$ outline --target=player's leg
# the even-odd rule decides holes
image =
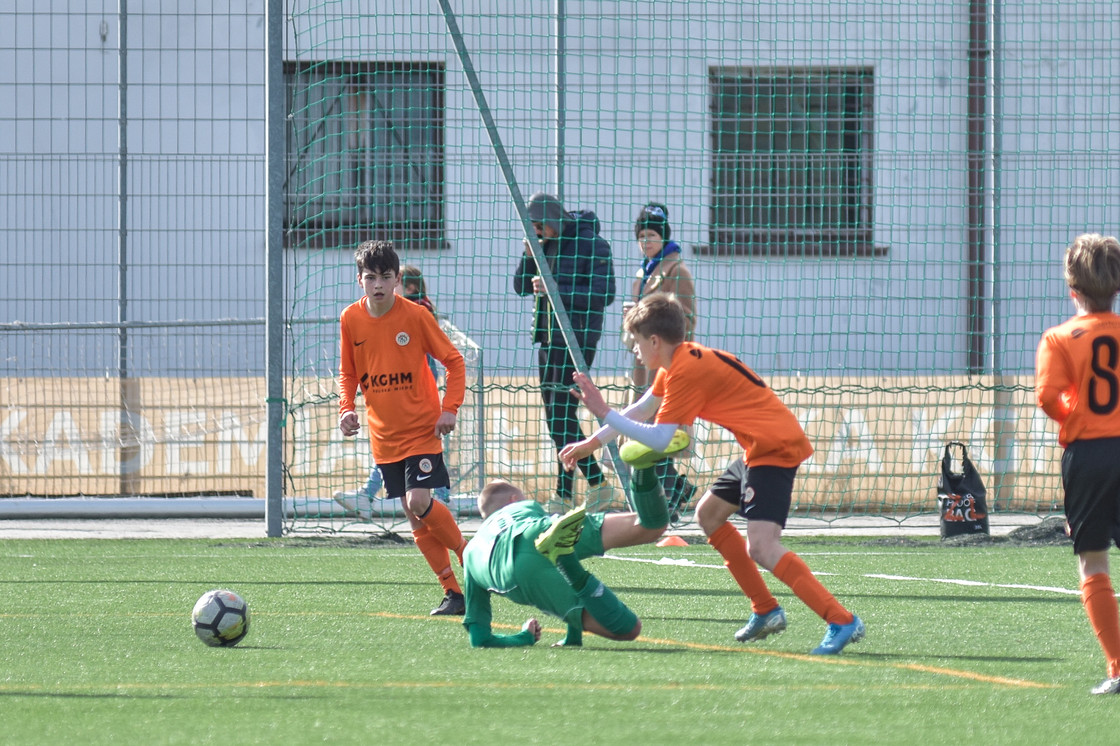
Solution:
[[[669,520],[669,511],[666,501],[666,497],[654,467],[647,468],[633,468],[631,472],[630,487],[635,510],[639,524],[646,529],[657,530],[659,534],[665,529]]]
[[[665,499],[659,485],[654,481],[654,492],[645,494],[638,488],[632,490],[637,511],[612,513],[595,512],[587,514],[580,537],[575,547],[575,556],[580,559],[602,555],[609,549],[652,543],[662,536],[668,524],[668,513]]]
[[[636,614],[620,601],[609,588],[584,568],[574,552],[557,557],[556,566],[574,591],[583,608],[582,629],[607,638],[618,640],[633,640],[640,634],[641,624]]]
[[[1095,694],[1120,694],[1120,613],[1109,572],[1108,551],[1084,551],[1078,555],[1081,580],[1081,600],[1092,628],[1106,659],[1106,679],[1091,691]]]
[[[790,507],[796,468],[763,466],[748,468],[740,514],[748,519],[747,548],[752,559],[769,570],[829,625],[823,642],[812,652],[818,654],[838,654],[849,642],[857,642],[864,636],[865,630],[862,621],[842,605],[812,573],[808,566],[799,556],[782,545],[780,539]]]
[[[630,512],[591,514],[598,519],[586,521],[584,533],[576,547],[576,553],[579,558],[600,555],[609,549],[652,543],[661,537],[668,525],[669,515],[664,494],[652,467],[632,470],[631,481],[631,492],[636,511]]]
[[[656,541],[664,534],[667,524],[656,528],[648,528],[643,526],[637,513],[628,512],[626,513],[612,513],[604,514],[600,530],[600,544],[603,550],[595,554],[601,554],[606,550],[652,543]],[[588,554],[580,557],[592,556]]]
[[[1114,531],[1120,524],[1120,461],[1120,439],[1102,439],[1090,441],[1073,441],[1064,451],[1062,461],[1062,478],[1065,495],[1065,510],[1075,553],[1078,557],[1082,603],[1106,660],[1107,678],[1091,691],[1095,694],[1120,693],[1120,614],[1109,571],[1108,549],[1114,540]]]
[[[405,514],[409,521],[417,548],[421,553],[437,578],[444,591],[444,597],[439,606],[432,610],[432,615],[462,614],[465,610],[465,600],[460,586],[451,567],[450,555],[446,546],[432,531],[430,526],[412,511],[405,497],[407,496],[405,460],[388,464],[380,465],[387,494],[401,499]]]
[[[433,536],[446,548],[455,553],[461,566],[463,552],[466,542],[454,518],[446,504],[432,498],[431,489],[438,487],[448,487],[449,479],[442,453],[436,453],[408,457],[405,461],[406,505],[430,530]]]
[[[568,635],[557,645],[574,646],[582,644],[582,632],[586,630],[610,639],[631,640],[637,637],[641,629],[640,619],[618,599],[611,590],[584,568],[576,554],[570,551],[551,558],[541,552],[541,539],[547,535],[543,533],[531,542],[528,534],[518,537],[514,552],[516,565],[525,575],[517,578],[518,589],[510,594],[515,601],[521,599],[568,622]],[[571,613],[571,598],[555,585],[556,575],[563,580],[568,594],[574,594],[582,613]],[[556,571],[555,575],[544,568],[537,558],[526,556],[528,546],[533,546],[536,554]],[[585,527],[592,515],[577,516]]]
[[[559,568],[537,550],[533,537],[523,534],[515,539],[511,575],[515,586],[506,595],[514,602],[534,607],[567,623],[567,632],[564,638],[555,644],[559,646],[580,646],[582,641],[584,609],[573,586]]]
[[[729,519],[738,509],[746,469],[741,459],[736,459],[703,496],[697,506],[695,519],[707,537],[708,543],[724,558],[724,563],[743,592],[751,601],[752,616],[748,623],[736,636],[741,641],[759,640],[784,628],[784,620],[780,625],[776,622],[780,615],[770,616],[776,610],[780,611],[780,606],[766,585],[756,565],[748,554],[745,540]],[[768,625],[761,630],[751,631],[752,625],[764,616]]]
[[[678,471],[674,459],[666,458],[658,462],[654,467],[666,497],[671,521],[676,522],[680,521],[682,513],[686,510],[696,492],[696,486],[688,480],[686,476]]]
[[[577,594],[584,606],[582,623],[585,630],[609,639],[627,641],[636,639],[641,631],[641,622],[637,615],[615,596],[608,587],[592,575],[586,585]]]
[[[535,548],[555,565],[560,556],[573,553],[576,545],[582,534],[583,526],[587,515],[585,507],[581,506],[568,512],[553,522],[549,528],[539,534],[535,540]]]

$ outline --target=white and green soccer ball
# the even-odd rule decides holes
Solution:
[[[248,632],[250,617],[248,604],[242,597],[230,590],[217,589],[209,591],[199,598],[192,611],[192,622],[195,633],[207,646],[233,646],[242,640]]]

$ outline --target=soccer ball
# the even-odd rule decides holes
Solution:
[[[233,646],[242,640],[248,632],[250,619],[249,608],[245,600],[230,590],[219,589],[209,591],[199,598],[192,611],[192,623],[196,634],[207,646]]]

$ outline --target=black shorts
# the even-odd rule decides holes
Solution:
[[[1061,463],[1062,480],[1065,493],[1064,507],[1074,545],[1074,552],[1079,554],[1085,551],[1107,551],[1113,542],[1120,546],[1120,437],[1074,441],[1066,447]]]
[[[408,491],[414,489],[433,489],[439,487],[449,487],[449,477],[442,453],[411,456],[401,461],[377,465],[382,477],[387,497],[392,498],[402,498]]]
[[[797,467],[758,466],[749,467],[740,457],[734,461],[709,489],[713,495],[725,501],[739,506],[738,514],[748,520],[766,520],[785,527],[792,499],[792,489]]]

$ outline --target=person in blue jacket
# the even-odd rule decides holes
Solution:
[[[527,209],[544,257],[559,290],[559,299],[570,319],[575,338],[590,369],[602,331],[605,307],[614,301],[616,284],[610,243],[599,234],[599,220],[592,210],[568,212],[557,197],[539,191],[529,198]],[[524,252],[514,273],[514,290],[520,296],[534,296],[533,342],[540,345],[538,359],[540,387],[549,432],[557,450],[585,438],[578,418],[578,400],[570,395],[575,367],[545,290],[545,286],[526,239]],[[593,456],[579,461],[578,466],[590,485],[586,502],[588,508],[605,509],[615,502],[618,494]],[[557,462],[556,498],[561,509],[574,505],[574,475]]]

